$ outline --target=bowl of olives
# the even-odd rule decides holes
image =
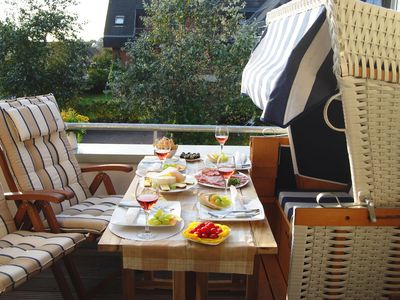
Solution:
[[[200,153],[183,152],[180,154],[180,158],[184,159],[188,162],[193,162],[201,160]]]

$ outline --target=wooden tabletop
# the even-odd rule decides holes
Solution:
[[[126,253],[130,253],[125,249],[136,249],[128,255],[136,255],[137,252],[143,257],[143,252],[150,251],[155,248],[158,250],[154,253],[159,253],[163,249],[167,253],[178,251],[179,247],[183,248],[187,252],[189,248],[195,251],[200,251],[212,253],[211,251],[222,251],[223,248],[227,248],[230,252],[235,246],[234,242],[240,238],[235,239],[231,237],[221,244],[217,246],[205,246],[186,241],[180,234],[166,240],[147,242],[140,242],[121,238],[115,235],[107,228],[103,234],[98,244],[99,250],[113,252],[120,251]],[[232,235],[235,233],[241,234],[242,240],[245,239],[244,244],[251,246],[250,248],[254,249],[254,254],[277,254],[277,245],[267,219],[260,221],[249,221],[225,222],[232,229]],[[164,194],[165,200],[174,201],[180,201],[182,209],[182,216],[186,225],[195,220],[198,215],[196,205],[198,192],[216,192],[216,189],[200,186],[184,192]],[[258,199],[255,189],[251,180],[246,186],[240,189],[241,194],[247,198]],[[137,183],[138,177],[136,176],[125,194],[125,198],[130,199],[129,195],[132,195]],[[199,164],[192,164],[188,166],[188,172],[192,173],[200,168]],[[186,271],[184,268],[176,271]],[[222,190],[217,191],[222,193]],[[172,266],[171,269],[175,270]],[[218,222],[222,223],[222,220]]]

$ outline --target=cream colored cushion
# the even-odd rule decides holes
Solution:
[[[77,233],[66,233],[58,234],[38,232],[20,231],[13,232],[15,233],[8,234],[0,239],[0,293],[8,291],[14,288],[27,280],[32,275],[40,271],[49,266],[58,259],[69,253],[75,248],[77,244],[81,242],[85,239],[84,235]]]
[[[102,197],[96,196],[91,197],[80,203],[72,206],[64,210],[59,214],[56,217],[63,231],[68,232],[88,232],[96,234],[101,234],[106,228],[116,207],[122,199],[122,195],[116,195],[114,196],[106,196]]]

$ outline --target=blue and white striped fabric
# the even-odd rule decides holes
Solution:
[[[289,221],[290,221],[294,214],[295,208],[316,208],[321,207],[316,200],[317,197],[320,192],[308,192],[296,191],[292,192],[284,191],[279,193],[279,202],[283,210]],[[346,204],[350,204],[354,203],[354,200],[350,193],[340,192],[331,192],[329,193],[338,197],[340,202]],[[337,207],[337,200],[332,197],[325,197],[319,202],[326,207]]]
[[[308,109],[326,100],[335,93],[337,86],[336,78],[333,73],[333,52],[331,48],[331,42],[325,8],[321,6],[304,12],[283,18],[269,24],[259,43],[254,50],[243,72],[242,79],[242,93],[250,96],[253,101],[263,112],[261,120],[283,127],[288,126],[292,120]]]

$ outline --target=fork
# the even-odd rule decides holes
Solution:
[[[245,216],[244,217],[250,216],[248,217],[252,217],[260,213],[260,210],[258,209],[251,209],[249,210],[235,210],[227,212],[228,213],[220,214],[216,213],[208,212],[209,215],[216,218],[220,218],[221,219],[226,217],[229,215],[234,214],[241,213]]]

